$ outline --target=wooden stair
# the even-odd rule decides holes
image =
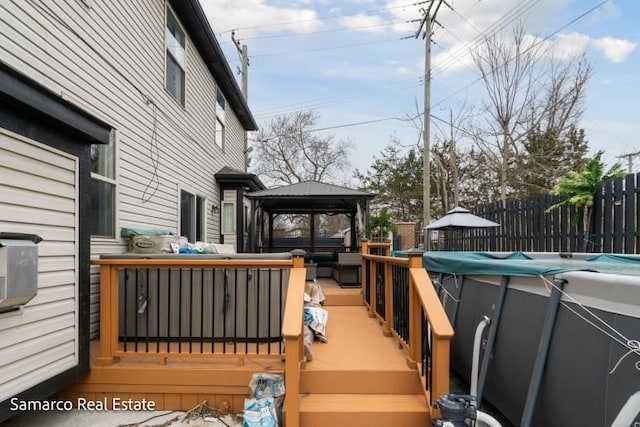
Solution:
[[[300,427],[374,427],[381,426],[424,427],[430,425],[430,412],[416,372],[408,367],[405,354],[400,350],[394,339],[384,336],[378,320],[369,317],[359,289],[337,289],[330,283],[322,283],[326,298],[325,308],[329,311],[327,330],[328,344],[314,343],[311,347],[313,359],[301,373],[300,396]]]

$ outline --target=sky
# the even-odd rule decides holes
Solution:
[[[350,163],[354,167],[364,172],[394,138],[407,148],[423,142],[419,126],[407,119],[424,113],[425,39],[416,36],[427,2],[407,0],[200,0],[203,8],[233,70],[239,72],[241,60],[232,36],[248,49],[248,103],[260,127],[265,127],[276,116],[311,110],[319,116],[316,133],[351,142]],[[584,116],[579,126],[584,127],[592,154],[603,149],[605,163],[621,162],[627,168],[627,159],[616,157],[640,151],[640,85],[637,81],[640,69],[638,17],[640,13],[640,2],[633,0],[449,0],[438,9],[432,39],[430,100],[431,112],[431,144],[441,134],[450,130],[447,122],[465,109],[480,109],[486,101],[486,95],[470,53],[478,48],[487,34],[510,34],[514,25],[522,25],[528,37],[541,43],[541,50],[562,60],[569,60],[584,52],[593,69],[584,100]],[[632,172],[640,172],[640,154],[632,164]]]

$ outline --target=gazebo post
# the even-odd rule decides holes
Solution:
[[[315,252],[315,216],[313,212],[310,215],[310,252]]]
[[[272,253],[273,251],[273,226],[274,222],[273,213],[269,211],[268,217],[269,215],[269,252]]]
[[[351,212],[350,215],[350,248],[349,248],[351,252],[357,252],[356,230],[356,212]]]

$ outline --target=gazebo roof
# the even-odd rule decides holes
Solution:
[[[306,181],[290,185],[248,193],[247,197],[257,201],[264,210],[274,213],[349,213],[357,211],[358,203],[363,204],[367,201],[374,198],[374,194],[335,185],[314,181]]]

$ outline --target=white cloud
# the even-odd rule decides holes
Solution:
[[[305,33],[318,30],[322,25],[315,10],[303,8],[299,9],[278,7],[269,5],[266,0],[201,0],[200,2],[210,22],[214,32],[218,33],[240,28],[242,37],[252,36],[256,29],[266,32],[290,31],[296,33]]]
[[[356,15],[346,16],[340,19],[341,24],[345,27],[352,30],[379,33],[386,31],[385,22],[380,16],[373,15],[369,15],[362,13]]]
[[[554,41],[550,45],[548,51],[549,55],[555,59],[560,60],[568,60],[576,58],[582,55],[588,46],[590,39],[587,35],[573,32],[575,33],[564,33],[558,34]]]
[[[603,37],[605,38],[595,39],[591,42],[595,48],[603,52],[610,61],[614,63],[622,63],[626,58],[636,47],[636,43],[627,40],[612,38],[614,37]]]

